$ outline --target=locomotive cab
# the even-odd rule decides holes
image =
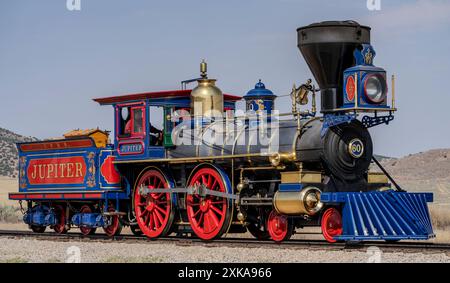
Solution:
[[[166,158],[166,149],[173,146],[171,136],[173,128],[179,123],[185,119],[191,119],[191,90],[175,90],[173,91],[151,92],[93,99],[101,105],[111,105],[114,109],[115,132],[114,137],[114,145],[116,149],[116,160],[136,160]],[[235,103],[240,97],[224,94],[224,107],[227,109],[235,109]],[[155,111],[155,107],[160,109],[163,111]]]

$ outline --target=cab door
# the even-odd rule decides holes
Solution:
[[[116,135],[115,143],[117,150],[118,159],[141,158],[146,156],[146,144],[148,144],[147,127],[146,119],[147,119],[145,103],[141,102],[142,103],[133,103],[117,105],[116,108],[116,130],[115,137]]]

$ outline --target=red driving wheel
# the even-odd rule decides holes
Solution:
[[[322,217],[321,224],[322,233],[324,237],[328,242],[332,243],[336,242],[336,238],[335,240],[334,237],[342,234],[342,218],[340,212],[335,208],[328,208],[324,213]]]
[[[66,227],[66,208],[62,205],[55,205],[53,209],[56,216],[58,220],[58,222],[57,224],[53,226],[54,231],[59,234],[63,234],[67,233],[68,229]]]
[[[96,232],[96,228],[92,228],[81,226],[79,228],[82,234],[85,235],[92,235]],[[88,205],[83,205],[80,210],[80,213],[92,213],[93,211],[93,209]]]
[[[293,226],[291,222],[286,215],[282,215],[277,212],[276,210],[272,210],[272,211],[269,216],[267,222],[267,228],[270,236],[275,242],[279,242],[287,240],[292,236],[293,230]]]
[[[186,196],[187,211],[188,217],[191,227],[196,235],[203,240],[210,240],[221,236],[228,227],[230,219],[229,205],[227,198],[211,195],[201,196],[197,194],[190,194]],[[220,174],[216,169],[205,167],[197,171],[192,177],[189,183],[189,187],[198,187],[202,185],[206,187],[207,189],[224,193],[227,193],[226,186]]]
[[[149,238],[155,238],[160,236],[164,236],[169,232],[173,222],[174,216],[174,210],[172,206],[172,197],[170,193],[154,193],[142,194],[140,188],[143,187],[150,190],[154,189],[169,188],[169,183],[166,177],[157,169],[148,169],[138,180],[134,195],[134,208],[137,222],[141,231]]]
[[[112,215],[111,218],[111,225],[110,225],[105,228],[104,226],[103,229],[104,231],[107,236],[111,237],[116,236],[120,234],[122,229],[122,225],[120,222],[119,215]],[[108,212],[114,212],[116,211],[112,203],[111,202],[108,206]]]

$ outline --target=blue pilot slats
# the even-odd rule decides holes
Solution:
[[[427,239],[434,236],[430,215],[428,209],[427,203],[432,201],[432,193],[413,193],[389,191],[387,192],[353,192],[323,193],[320,200],[326,204],[331,204],[342,205],[342,217],[343,231],[341,235],[334,237],[337,240],[390,240],[413,239]]]

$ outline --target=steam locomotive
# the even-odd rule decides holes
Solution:
[[[249,232],[258,239],[271,239],[278,242],[287,240],[305,226],[320,226],[326,241],[426,239],[434,236],[427,205],[434,197],[429,193],[408,193],[402,189],[374,157],[371,136],[367,128],[391,122],[395,111],[394,80],[392,76],[391,100],[388,99],[387,71],[374,65],[375,50],[370,43],[370,28],[353,21],[326,21],[298,28],[298,46],[318,85],[314,86],[310,80],[291,90],[292,112],[280,114],[274,107],[276,95],[260,81],[243,97],[223,93],[216,85],[216,80],[208,78],[206,61],[200,64],[200,78],[183,81],[181,90],[141,93],[94,99],[99,105],[113,105],[115,126],[113,145],[109,141],[109,133],[98,129],[71,131],[61,139],[19,143],[19,192],[10,193],[9,198],[28,203],[23,220],[34,232],[43,233],[48,226],[58,233],[65,233],[72,227],[78,227],[83,235],[93,234],[100,227],[109,236],[119,235],[123,225],[129,226],[134,234],[155,238],[175,233],[192,235],[204,240],[212,240],[226,233]],[[162,108],[163,130],[150,123],[157,114],[155,107]],[[245,99],[246,111],[235,115],[236,102]],[[316,114],[316,91],[321,95],[321,116]],[[380,167],[381,173],[368,170],[372,163]],[[192,90],[186,88],[191,81],[199,84]]]

